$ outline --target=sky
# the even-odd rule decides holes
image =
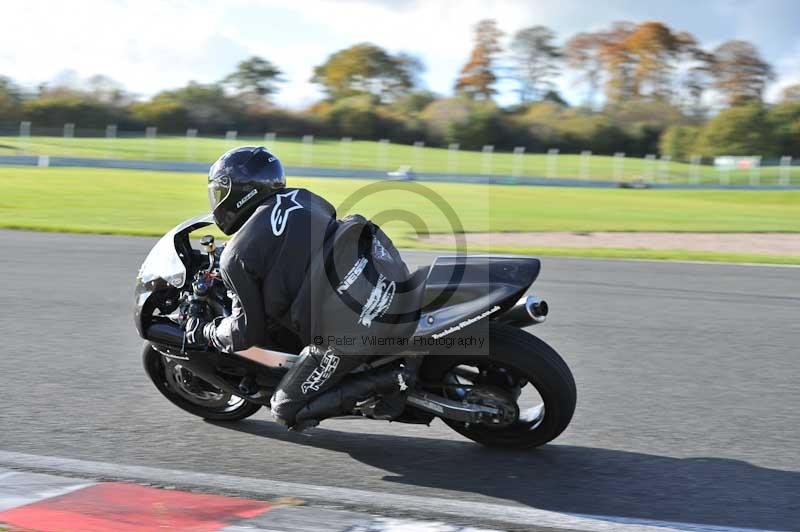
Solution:
[[[454,82],[471,49],[474,23],[483,18],[494,18],[507,36],[505,45],[516,30],[533,25],[547,25],[557,33],[559,44],[577,32],[604,29],[617,20],[639,21],[660,19],[674,29],[692,32],[708,50],[731,38],[751,40],[775,69],[778,78],[767,89],[767,100],[774,100],[784,86],[800,81],[800,0],[674,0],[670,1],[630,0],[350,0],[76,0],[69,2],[29,0],[2,3],[0,26],[0,73],[31,89],[41,83],[105,74],[139,97],[147,97],[163,89],[181,87],[191,80],[206,83],[220,80],[242,60],[255,54],[274,62],[286,75],[275,102],[293,108],[301,108],[322,97],[319,88],[310,82],[313,69],[335,51],[360,42],[372,42],[392,52],[406,51],[419,57],[427,67],[421,79],[426,88],[443,95],[451,94]],[[584,95],[576,77],[568,73],[557,80],[557,87],[569,101],[580,102]],[[501,85],[500,103],[512,103],[517,99],[509,82]]]

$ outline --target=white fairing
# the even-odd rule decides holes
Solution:
[[[186,276],[186,269],[175,248],[174,239],[174,234],[170,232],[159,240],[149,253],[141,267],[139,273],[139,281],[146,283],[159,279],[163,279],[175,287],[179,287],[184,284]]]
[[[156,280],[161,279],[176,287],[181,287],[185,282],[187,273],[185,265],[179,256],[175,246],[175,235],[192,225],[201,226],[213,223],[213,216],[206,214],[188,220],[180,224],[165,234],[153,247],[140,268],[138,276],[138,281],[145,284]]]

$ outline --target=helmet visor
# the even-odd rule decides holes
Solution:
[[[228,197],[231,191],[231,179],[227,176],[220,176],[208,182],[208,192],[210,207],[212,212]]]

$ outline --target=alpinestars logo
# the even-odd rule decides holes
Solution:
[[[354,264],[336,289],[337,293],[341,295],[348,289],[363,271],[368,263],[368,259],[365,257],[360,257]]]
[[[394,281],[387,283],[385,277],[380,273],[378,279],[367,301],[363,307],[359,318],[358,323],[366,327],[370,327],[373,320],[383,315],[388,309],[394,297],[396,286]]]
[[[300,191],[294,190],[285,194],[276,194],[276,202],[271,212],[270,218],[272,230],[275,236],[279,236],[284,233],[288,221],[289,215],[292,211],[304,208],[296,199],[296,195]]]
[[[330,378],[337,368],[340,361],[340,357],[334,354],[332,349],[328,349],[323,356],[319,364],[303,383],[301,387],[302,394],[307,394],[310,390],[315,391],[319,391],[320,387]]]
[[[236,207],[238,209],[242,207],[243,205],[257,194],[257,189],[253,189],[245,196],[237,202]]]

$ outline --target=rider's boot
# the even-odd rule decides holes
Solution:
[[[292,430],[301,430],[318,424],[321,420],[352,412],[358,401],[377,395],[393,396],[402,394],[409,386],[411,374],[405,367],[391,367],[391,368],[371,370],[347,376],[338,385],[317,397],[311,401],[297,412]]]

